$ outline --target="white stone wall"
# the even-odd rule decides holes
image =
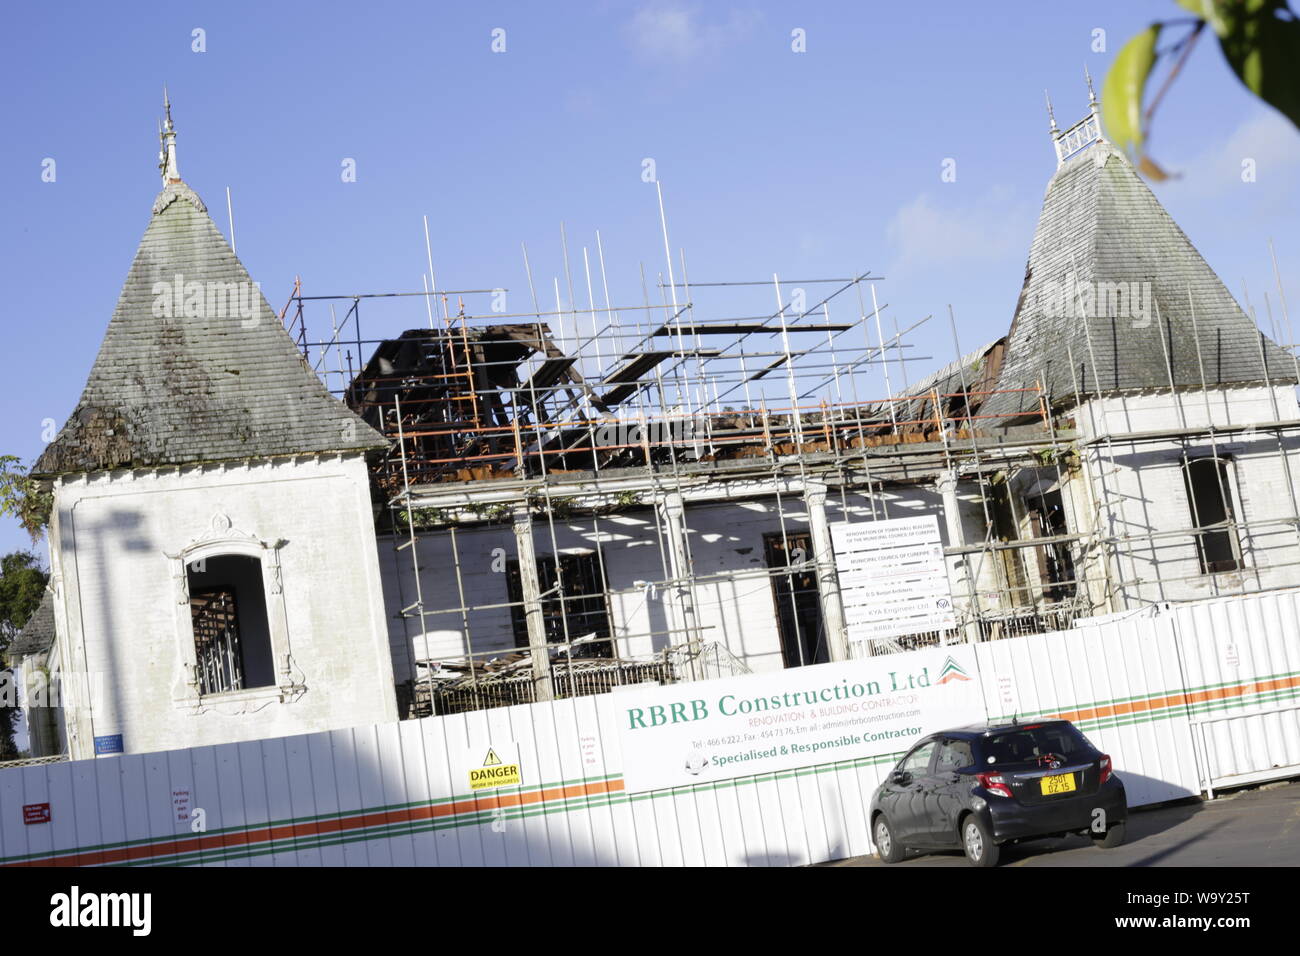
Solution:
[[[694,601],[703,640],[720,644],[756,672],[783,667],[774,595],[766,569],[763,534],[781,532],[782,522],[775,496],[745,501],[686,504],[685,517],[695,578]],[[533,519],[536,554],[590,552],[599,544],[610,594],[608,607],[619,656],[644,658],[687,636],[671,633],[673,616],[663,581],[670,578],[663,531],[651,508],[644,507],[594,519],[587,517],[549,523],[541,516]],[[396,678],[409,680],[412,660],[456,658],[473,653],[515,650],[509,607],[468,611],[468,641],[461,611],[427,614],[424,634],[415,618],[403,621],[397,611],[417,600],[410,549],[396,552],[393,538],[382,537],[379,545]],[[509,522],[456,530],[454,553],[450,531],[421,533],[418,545],[422,598],[427,612],[461,608],[456,563],[466,606],[504,604],[509,600],[503,559],[516,557],[514,532]],[[849,494],[845,503],[834,487],[826,497],[829,522],[936,515],[945,543],[950,544],[940,494],[930,487],[891,488],[873,495]],[[975,486],[962,481],[958,491],[967,541],[976,544],[984,538],[983,513]],[[781,496],[787,534],[809,530],[802,495]],[[975,562],[977,587],[996,592],[992,567]],[[958,605],[966,602],[952,558],[950,576]]]
[[[12,688],[21,714],[21,721],[15,728],[14,739],[19,751],[26,751],[34,758],[60,754],[61,750],[53,730],[57,725],[57,711],[50,706],[53,695],[48,694],[42,668],[48,659],[45,653],[22,656],[11,669]]]
[[[64,679],[83,689],[67,712],[72,757],[93,756],[93,737],[122,733],[126,752],[143,752],[309,732],[397,719],[366,468],[360,456],[344,456],[172,471],[99,474],[57,484],[51,535]],[[207,535],[221,539],[247,535],[278,553],[279,576],[268,571],[268,612],[292,656],[293,679],[306,688],[295,700],[204,697],[202,711],[178,701],[186,681],[181,664],[189,614],[176,557]]]
[[[1202,428],[1209,424],[1220,426],[1239,426],[1300,418],[1295,389],[1288,385],[1270,389],[1262,387],[1240,387],[1165,393],[1119,395],[1090,400],[1074,413],[1078,429],[1085,439],[1098,436],[1182,428]]]
[[[1187,428],[1239,426],[1300,419],[1294,388],[1224,388],[1205,392],[1111,397],[1090,402],[1077,414],[1080,427],[1087,435],[1111,436],[1110,442],[1093,443],[1084,452],[1085,467],[1097,499],[1108,503],[1102,510],[1102,534],[1134,537],[1107,549],[1114,581],[1119,585],[1115,610],[1163,600],[1189,600],[1242,591],[1300,584],[1300,533],[1286,521],[1296,515],[1296,502],[1300,500],[1300,429],[1280,437],[1269,431],[1236,431],[1210,437],[1138,441],[1116,437],[1131,433]],[[1192,514],[1182,470],[1182,456],[1209,457],[1216,453],[1230,459],[1229,488],[1236,520],[1246,523],[1239,536],[1245,569],[1236,573],[1202,574],[1192,528]]]

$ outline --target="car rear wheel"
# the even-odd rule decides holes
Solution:
[[[883,862],[889,864],[902,860],[905,854],[905,849],[895,840],[889,824],[884,814],[878,814],[875,820],[873,828],[873,838],[876,845],[878,858]]]
[[[1109,827],[1103,834],[1093,834],[1093,840],[1096,846],[1105,849],[1111,849],[1121,846],[1126,840],[1126,824],[1122,822]]]
[[[962,822],[962,845],[969,863],[978,867],[996,867],[1000,854],[1000,848],[993,840],[992,835],[978,816],[970,815]]]

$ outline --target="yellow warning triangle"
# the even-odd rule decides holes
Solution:
[[[487,767],[492,766],[501,765],[502,761],[500,759],[495,753],[494,749],[490,748],[484,761],[483,766]]]

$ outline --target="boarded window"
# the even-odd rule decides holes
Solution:
[[[1242,566],[1240,548],[1235,525],[1235,516],[1232,503],[1230,459],[1209,457],[1187,460],[1184,465],[1184,475],[1200,565],[1202,574],[1240,570]]]
[[[575,657],[614,657],[608,611],[596,554],[562,554],[558,564],[552,555],[537,556],[539,590],[542,595],[542,618],[547,641],[553,643],[583,641],[571,650]],[[526,613],[522,605],[523,591],[518,560],[512,559],[507,562],[507,581],[513,631],[516,647],[529,646]]]
[[[234,555],[223,555],[194,562],[187,567],[197,675],[201,695],[274,685],[274,671],[261,565],[256,558]]]

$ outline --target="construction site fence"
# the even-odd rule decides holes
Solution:
[[[548,690],[555,699],[561,699],[607,693],[619,687],[648,683],[659,685],[737,675],[750,672],[746,665],[715,642],[687,641],[671,645],[650,659],[619,659],[614,657],[574,656],[573,649],[589,650],[595,646],[616,644],[613,639],[591,643],[557,642],[549,645]],[[539,680],[527,656],[501,670],[489,669],[492,658],[501,656],[498,650],[469,657],[416,662],[424,674],[398,693],[411,699],[410,717],[460,713],[468,711],[538,702],[543,697],[539,692]]]
[[[842,759],[791,770],[629,793],[618,718],[623,690],[606,694],[168,752],[124,755],[0,770],[0,865],[92,865],[339,866],[800,865],[871,853],[868,812],[873,792],[895,764],[898,754]],[[1146,610],[1064,631],[976,644],[963,687],[987,720],[1065,718],[1112,758],[1131,808],[1300,774],[1300,591],[1288,590]],[[491,789],[475,789],[473,770],[495,759],[518,777]],[[701,697],[771,676],[753,675],[697,683],[691,695]],[[860,663],[821,664],[822,676],[835,681]],[[934,655],[923,649],[894,656],[904,673],[912,655]],[[796,682],[807,669],[780,672]],[[32,824],[32,807],[49,821]]]

